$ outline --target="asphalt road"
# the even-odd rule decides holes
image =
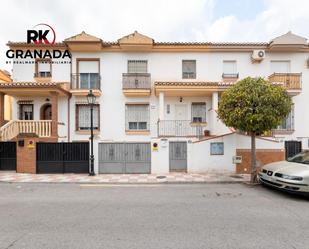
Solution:
[[[309,248],[309,214],[308,210],[309,202],[308,198],[295,197],[259,186],[253,187],[240,184],[216,184],[150,185],[122,185],[118,186],[106,185],[95,186],[72,184],[9,184],[1,183],[0,188],[0,248],[28,248],[35,249],[49,248],[53,249],[64,248],[122,248],[129,249],[145,248],[149,249],[156,248],[188,248],[193,249],[204,248],[281,248]]]

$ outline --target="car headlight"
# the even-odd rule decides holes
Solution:
[[[298,181],[302,181],[303,179],[303,177],[295,176],[288,175],[279,173],[275,173],[275,176],[278,177],[285,179]]]

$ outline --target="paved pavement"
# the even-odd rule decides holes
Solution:
[[[130,183],[193,183],[213,183],[218,182],[222,183],[239,182],[244,182],[249,181],[251,175],[247,174],[236,174],[229,172],[211,172],[203,174],[183,173],[155,174],[101,174],[94,176],[89,176],[86,174],[24,174],[7,171],[2,171],[4,172],[0,172],[0,182],[31,182],[35,183],[42,182],[51,183],[49,182],[58,183]]]
[[[150,249],[165,248],[190,249],[221,248],[246,248],[278,248],[283,249],[287,248],[308,249],[309,241],[308,233],[309,229],[308,199],[285,194],[259,186],[252,187],[245,184],[122,184],[115,185],[107,184],[68,184],[0,183],[0,248],[20,249],[66,248],[95,248],[122,248],[129,249],[145,248]]]

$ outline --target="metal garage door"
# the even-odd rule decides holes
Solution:
[[[0,170],[16,170],[16,142],[0,142]]]
[[[187,142],[170,142],[169,145],[169,159],[170,171],[187,171]]]
[[[150,143],[100,143],[99,146],[99,173],[122,173],[126,174],[133,173],[151,173],[151,147]]]
[[[72,142],[70,143],[37,143],[37,173],[89,173],[89,142],[78,143]]]

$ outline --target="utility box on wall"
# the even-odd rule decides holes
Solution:
[[[236,164],[242,163],[242,156],[233,156],[233,163]]]

